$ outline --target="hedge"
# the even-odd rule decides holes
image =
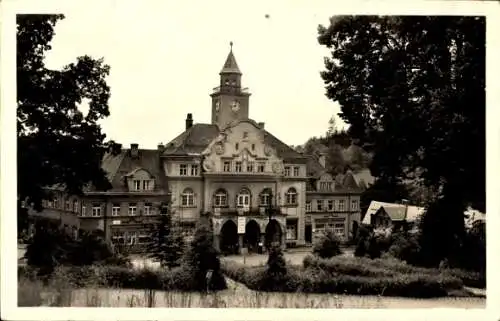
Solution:
[[[265,291],[319,293],[331,293],[357,295],[372,295],[393,296],[426,298],[447,296],[450,290],[459,289],[463,287],[462,281],[455,277],[447,275],[439,275],[403,274],[381,277],[339,274],[333,275],[327,271],[319,269],[302,269],[295,267],[288,267],[288,272],[284,278],[276,283],[268,280],[265,267],[250,267],[232,262],[231,264],[223,264],[222,268],[224,273],[230,278],[242,283],[252,290]]]
[[[323,259],[309,255],[304,258],[303,265],[305,269],[312,269],[328,271],[332,276],[345,275],[355,276],[384,277],[395,277],[408,274],[413,275],[446,276],[458,278],[463,282],[465,286],[484,288],[486,284],[485,275],[480,273],[457,269],[447,269],[441,270],[433,268],[426,268],[413,266],[397,259],[380,259],[358,258],[349,258],[343,257],[339,258]]]
[[[180,267],[169,270],[133,269],[119,266],[72,266],[58,267],[54,273],[49,277],[41,278],[37,276],[36,269],[26,266],[20,266],[18,269],[19,278],[37,279],[46,282],[62,281],[69,285],[79,288],[84,287],[94,286],[113,287],[135,289],[175,290],[182,291],[195,291],[194,287],[192,274],[188,268],[184,267]]]

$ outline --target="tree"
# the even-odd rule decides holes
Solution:
[[[107,149],[114,146],[113,142],[104,143],[105,136],[102,132],[98,121],[109,116],[108,102],[110,91],[105,79],[111,69],[103,63],[103,59],[94,59],[88,56],[77,57],[76,62],[71,63],[60,70],[47,69],[44,62],[45,54],[51,47],[50,43],[54,35],[54,27],[57,21],[63,19],[64,15],[45,15],[23,14],[17,16],[17,123],[18,199],[25,201],[38,210],[42,210],[42,200],[52,198],[46,187],[60,186],[70,194],[80,195],[84,187],[90,184],[99,189],[106,189],[111,186],[101,166],[102,158]],[[88,102],[89,110],[85,116],[79,109],[79,105]]]
[[[160,209],[159,223],[155,226],[151,232],[152,236],[149,248],[150,257],[160,262],[161,266],[165,266],[169,268],[177,267],[181,265],[181,259],[183,255],[184,247],[184,239],[179,228],[173,225],[169,205],[162,202]]]
[[[212,284],[213,290],[219,290],[227,288],[224,277],[221,272],[220,267],[219,253],[217,251],[214,247],[214,242],[213,229],[210,218],[202,217],[198,223],[194,235],[194,237],[187,251],[183,261],[185,269],[189,269],[192,275],[192,288],[202,291],[206,290],[207,286],[206,282],[207,282],[206,276],[208,271],[212,269]]]
[[[418,171],[426,186],[438,191],[438,197],[430,204],[426,215],[432,221],[446,222],[446,228],[442,229],[442,225],[426,224],[423,232],[429,239],[427,248],[422,244],[422,251],[433,251],[442,256],[452,255],[452,248],[459,248],[464,235],[463,211],[469,205],[484,212],[485,205],[485,17],[420,16],[384,17],[376,16],[332,17],[328,27],[319,26],[319,43],[332,49],[332,56],[325,59],[325,70],[321,75],[326,85],[326,95],[341,105],[340,117],[350,125],[348,133],[362,144],[371,146],[374,153],[370,168],[373,175],[396,185],[413,173]]]
[[[340,247],[340,242],[338,238],[332,231],[328,231],[326,234],[321,236],[321,237],[315,245],[313,249],[313,253],[318,256],[322,258],[330,258],[342,254]]]

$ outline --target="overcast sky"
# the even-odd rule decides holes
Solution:
[[[338,104],[326,99],[323,81],[319,74],[323,67],[323,58],[329,51],[317,43],[317,25],[328,24],[330,16],[335,15],[334,4],[311,6],[308,2],[276,1],[256,2],[212,1],[114,1],[104,1],[98,7],[81,5],[65,9],[66,18],[56,25],[53,49],[47,54],[46,63],[49,68],[59,68],[73,61],[78,56],[86,54],[96,58],[102,57],[111,68],[108,83],[111,88],[110,115],[102,124],[107,137],[127,145],[134,142],[153,149],[160,142],[166,143],[183,131],[186,114],[193,113],[195,123],[209,123],[211,108],[210,91],[219,84],[219,73],[229,51],[230,40],[234,42],[233,51],[243,75],[242,86],[250,88],[250,119],[265,122],[268,130],[288,144],[302,144],[311,136],[323,135],[327,129],[329,117],[339,112]]]

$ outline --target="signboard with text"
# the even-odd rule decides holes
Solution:
[[[238,234],[244,234],[245,232],[246,218],[244,217],[238,217],[238,221],[237,228]]]

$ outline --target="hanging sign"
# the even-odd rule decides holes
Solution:
[[[244,234],[245,232],[246,218],[244,217],[238,217],[238,222],[237,226],[238,234]]]

